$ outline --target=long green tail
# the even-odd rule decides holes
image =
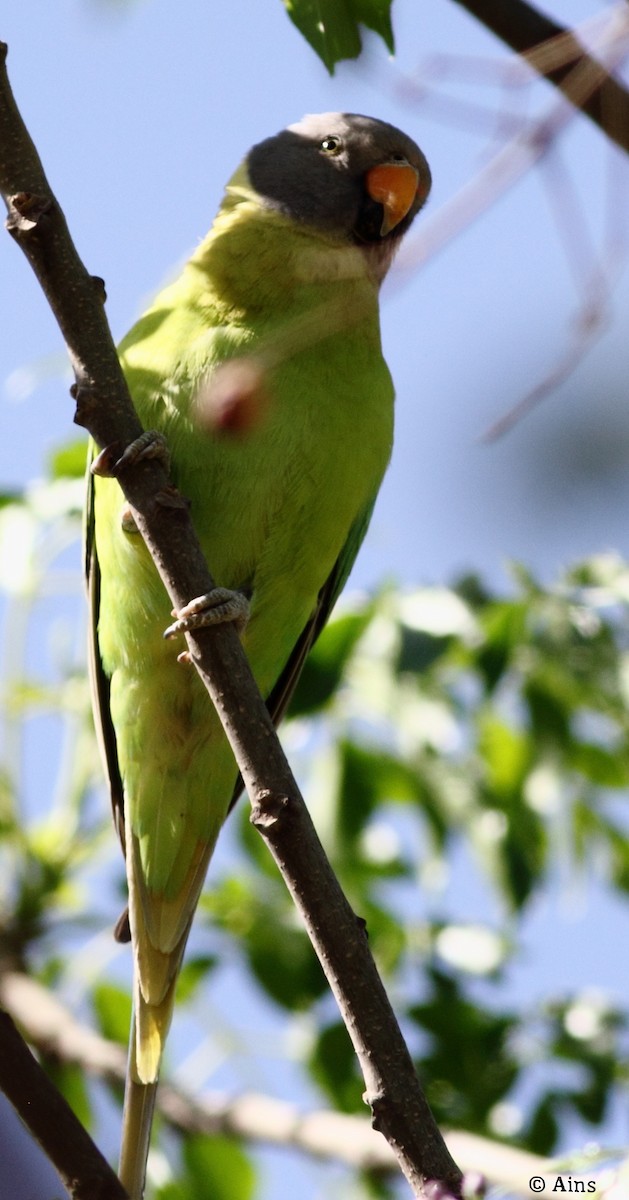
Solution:
[[[158,1085],[157,1079],[147,1084],[139,1081],[135,1060],[136,1054],[135,1016],[131,1027],[129,1059],[125,1091],[122,1125],[122,1134],[119,1173],[120,1180],[127,1191],[131,1200],[143,1200],[147,1164],[156,1094]]]

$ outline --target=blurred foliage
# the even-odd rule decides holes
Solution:
[[[394,40],[391,17],[392,0],[283,0],[288,16],[332,75],[338,62],[348,59],[356,59],[362,52],[362,28],[368,29],[378,35],[384,42],[389,53],[394,53]],[[116,9],[130,9],[139,0],[96,0],[103,6]]]
[[[284,735],[330,857],[354,908],[367,922],[370,939],[438,1121],[550,1154],[575,1121],[587,1137],[607,1118],[627,1081],[627,1016],[588,977],[587,945],[583,947],[583,989],[571,995],[553,978],[535,1005],[516,1004],[509,980],[522,952],[523,921],[534,903],[580,881],[623,897],[629,889],[629,845],[626,803],[629,778],[629,567],[611,554],[578,565],[550,588],[515,567],[508,594],[496,595],[478,578],[466,577],[451,588],[389,589],[346,606],[323,633],[305,669]],[[82,1013],[112,1039],[124,1041],[129,1019],[128,957],[110,936],[123,894],[121,863],[100,781],[84,666],[78,549],[82,448],[72,447],[50,462],[52,479],[9,499],[0,510],[0,553],[3,752],[0,762],[0,922],[3,960],[29,971],[76,1004],[78,980]],[[184,968],[173,1042],[184,1038],[192,1067],[203,1058],[210,1087],[214,1064],[247,1058],[246,1085],[272,1091],[261,1064],[270,1055],[278,1069],[277,1094],[283,1095],[282,1070],[298,1071],[300,1100],[361,1113],[363,1089],[350,1044],[289,898],[242,802],[225,831],[226,850],[213,865]],[[231,1140],[192,1138],[159,1164],[151,1197],[256,1196],[256,1155]],[[54,1077],[92,1128],[99,1119],[96,1082],[82,1080],[77,1068],[51,1062]],[[355,1196],[383,1194],[383,1181],[357,1180]],[[256,1012],[273,1035],[259,1037]],[[227,980],[230,999],[219,1011]]]
[[[390,53],[394,53],[394,43],[390,12],[392,0],[284,0],[289,17],[318,55],[328,70],[332,74],[337,63],[344,59],[355,59],[362,51],[361,26],[368,28],[381,37]]]
[[[248,1157],[236,1141],[223,1137],[204,1138],[198,1134],[187,1139],[183,1148],[182,1161],[183,1170],[176,1180],[171,1180],[156,1190],[156,1200],[236,1200],[253,1200],[255,1192],[255,1174]]]

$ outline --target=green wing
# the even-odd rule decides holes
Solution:
[[[308,654],[325,626],[350,574],[371,519],[377,496],[375,495],[352,525],[348,537],[329,577],[319,593],[316,606],[311,618],[302,632],[285,667],[267,700],[267,707],[275,725],[280,723],[289,705]],[[234,796],[233,804],[241,789],[241,781]]]
[[[84,566],[89,602],[89,673],[97,738],[109,788],[115,825],[124,853],[125,839],[124,814],[124,791],[119,766],[115,733],[110,712],[110,683],[103,668],[98,645],[98,626],[100,603],[100,572],[94,539],[94,482],[89,470],[92,455],[88,463],[86,510],[84,530]],[[348,578],[371,519],[376,499],[375,495],[356,520],[331,573],[319,593],[313,614],[301,634],[280,676],[266,701],[268,709],[275,726],[279,725],[287,710],[309,652],[326,624]],[[116,926],[116,937],[123,941],[129,940],[128,917],[126,911]],[[234,806],[244,787],[239,776],[229,809]]]
[[[86,503],[84,523],[84,569],[88,600],[88,669],[96,736],[109,789],[115,827],[125,855],[124,792],[118,759],[116,736],[111,716],[110,703],[110,681],[103,668],[98,643],[98,627],[100,607],[101,579],[95,541],[94,510],[94,481],[90,469],[94,454],[92,445],[88,454],[86,477]],[[128,913],[126,909],[115,928],[116,939],[125,942],[130,940]]]
[[[289,706],[308,654],[325,626],[349,576],[371,520],[377,497],[377,492],[356,520],[330,575],[319,593],[313,614],[301,634],[281,674],[266,701],[267,708],[275,726],[279,725]],[[229,811],[233,809],[244,789],[243,779],[239,774],[233,793]]]

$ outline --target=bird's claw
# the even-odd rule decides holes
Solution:
[[[147,430],[127,446],[116,464],[116,472],[126,467],[134,465],[141,461],[148,459],[159,459],[167,472],[170,466],[170,455],[166,440],[162,434],[154,430]]]
[[[168,639],[178,635],[188,633],[200,628],[233,621],[239,633],[245,628],[249,615],[249,602],[242,592],[216,586],[211,592],[194,599],[176,613],[177,620],[166,629],[163,636]]]
[[[146,459],[156,459],[160,460],[166,471],[170,469],[170,455],[166,440],[162,434],[153,430],[147,430],[127,446],[122,454],[118,456],[114,445],[104,447],[92,463],[90,469],[92,474],[107,477],[111,476],[116,477],[121,471]]]

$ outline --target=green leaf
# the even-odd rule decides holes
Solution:
[[[403,624],[400,630],[401,635],[400,646],[396,668],[400,672],[412,672],[418,674],[424,674],[448,649],[453,641],[451,636],[437,636],[421,630],[413,629]]]
[[[603,1073],[597,1071],[596,1076],[590,1087],[573,1094],[572,1102],[579,1115],[592,1124],[600,1124],[605,1117],[610,1090],[610,1086],[613,1081],[613,1072],[609,1071]]]
[[[291,926],[286,922],[278,922],[278,913],[261,912],[247,939],[246,948],[250,965],[259,983],[274,1000],[288,1010],[305,1010],[326,991],[327,985],[321,968],[307,936],[300,928]]]
[[[187,1139],[182,1149],[190,1197],[199,1200],[252,1200],[256,1182],[256,1173],[249,1158],[236,1141],[223,1136],[208,1137],[197,1135]]]
[[[204,955],[185,959],[177,983],[177,1001],[181,1003],[192,999],[198,989],[204,982],[211,971],[217,966],[218,960],[216,955]]]
[[[122,989],[112,984],[100,983],[94,989],[92,996],[93,1005],[100,1028],[104,1036],[125,1046],[128,1040],[132,1013],[132,1007],[130,995]]]
[[[529,680],[524,687],[524,697],[528,706],[533,734],[537,742],[545,744],[557,743],[560,748],[566,747],[570,739],[570,696],[560,693],[556,680],[550,680],[548,672],[544,678],[539,677]]]
[[[615,886],[621,891],[629,892],[629,840],[625,830],[617,830],[612,827],[608,831],[612,879]]]
[[[559,1126],[556,1114],[557,1106],[557,1096],[553,1093],[549,1093],[537,1106],[530,1121],[524,1142],[527,1147],[538,1154],[549,1155],[553,1150],[557,1142],[559,1134]]]
[[[492,715],[486,714],[481,717],[479,733],[479,749],[484,761],[487,774],[488,785],[493,793],[502,800],[520,793],[531,761],[531,749],[528,738]]]
[[[56,1086],[65,1098],[75,1114],[87,1129],[91,1128],[92,1116],[92,1111],[85,1073],[79,1066],[55,1060],[46,1060],[46,1071]]]
[[[613,753],[595,744],[580,742],[575,742],[570,745],[569,760],[572,766],[592,782],[604,787],[617,788],[625,788],[629,783],[629,763],[625,755],[620,752]]]
[[[16,800],[15,793],[9,774],[0,766],[0,836],[4,837],[12,833],[16,830]]]
[[[237,1142],[223,1136],[212,1136],[192,1135],[184,1140],[182,1153],[184,1170],[182,1176],[159,1187],[155,1194],[157,1200],[252,1200],[256,1187],[256,1174],[251,1161]]]
[[[494,690],[508,668],[518,646],[525,635],[527,607],[520,601],[490,603],[482,619],[485,637],[476,655],[479,669],[485,681],[486,690],[490,693]]]
[[[504,873],[504,883],[510,899],[516,909],[522,909],[533,893],[536,884],[542,876],[547,857],[548,839],[544,825],[538,815],[530,811],[525,806],[521,806],[509,823],[508,830],[502,846],[502,857]]]
[[[339,686],[349,659],[357,643],[371,620],[374,609],[373,603],[369,603],[358,613],[347,614],[334,620],[325,628],[308,658],[290,705],[289,714],[291,718],[310,714],[321,708],[333,697]]]
[[[288,15],[321,59],[329,72],[333,73],[337,62],[358,57],[362,48],[360,25],[364,25],[379,35],[384,41],[389,51],[393,54],[394,44],[390,13],[392,0],[284,0]]]
[[[81,438],[57,448],[49,457],[48,462],[49,473],[52,479],[72,477],[73,478],[81,478],[85,475],[86,467],[87,443],[86,438]]]
[[[239,940],[255,978],[273,1000],[288,1010],[305,1010],[327,989],[325,979],[308,937],[295,918],[294,909],[284,886],[276,877],[272,880],[258,876],[254,879],[228,879],[203,897],[202,908],[211,913],[213,924],[227,930]]]
[[[19,490],[11,491],[2,490],[0,493],[0,509],[7,506],[24,503],[25,499],[24,492]]]
[[[393,800],[418,800],[419,787],[416,775],[410,766],[388,753],[369,750],[355,742],[345,739],[340,745],[341,778],[340,783],[340,800],[338,816],[339,831],[344,839],[351,842],[358,837],[378,806]]]
[[[362,1092],[364,1087],[358,1071],[356,1057],[347,1031],[343,1023],[337,1022],[322,1030],[308,1064],[314,1079],[340,1110],[344,1112],[354,1112],[363,1110]]]
[[[505,1097],[517,1077],[518,1067],[510,1047],[510,1040],[518,1020],[509,1012],[492,1013],[473,1003],[463,991],[458,981],[444,971],[433,967],[428,970],[431,989],[426,1001],[410,1009],[410,1015],[430,1038],[430,1050],[421,1060],[420,1075],[426,1082],[428,1098],[435,1107],[437,1120],[461,1124],[465,1128],[478,1132],[488,1132],[488,1122],[492,1108]]]

